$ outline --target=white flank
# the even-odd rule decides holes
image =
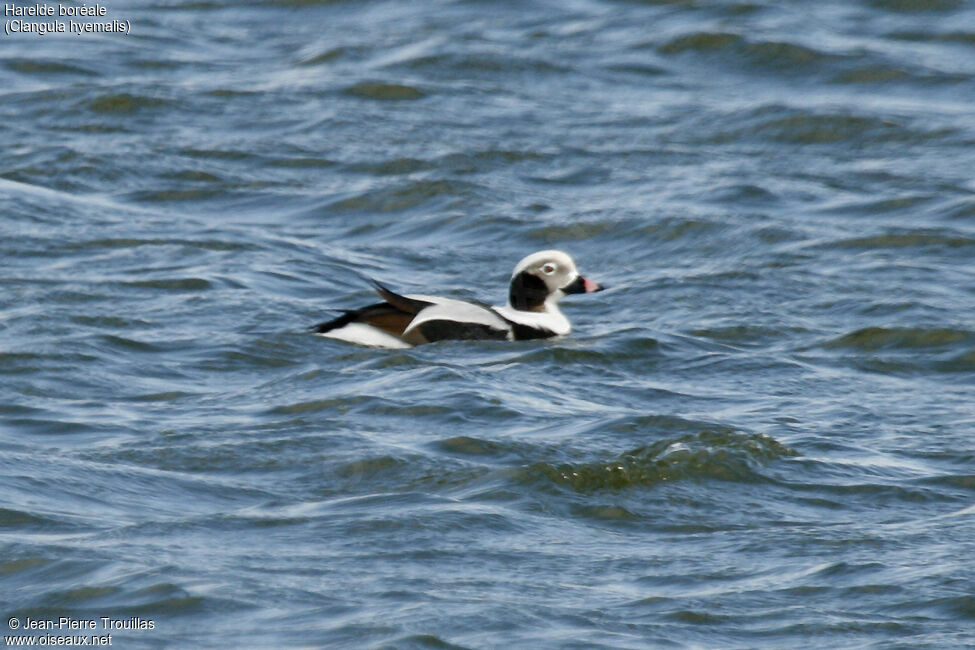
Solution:
[[[325,337],[366,346],[395,349],[402,349],[414,347],[401,339],[373,326],[364,323],[352,322],[342,327],[319,335]]]
[[[451,321],[460,323],[484,325],[502,331],[508,331],[511,338],[510,327],[505,321],[489,310],[478,305],[458,300],[438,297],[415,295],[409,295],[410,298],[430,301],[436,303],[431,306],[421,310],[410,324],[404,333],[404,337],[424,323],[431,321]]]

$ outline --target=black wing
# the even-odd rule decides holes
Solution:
[[[483,323],[472,323],[447,320],[431,320],[420,323],[416,328],[427,342],[433,342],[445,340],[507,340],[508,331],[495,328]]]

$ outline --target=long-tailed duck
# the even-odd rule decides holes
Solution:
[[[571,330],[571,324],[556,305],[566,294],[602,291],[602,286],[580,275],[572,258],[560,250],[545,250],[528,256],[518,263],[511,278],[508,302],[505,306],[493,306],[428,295],[399,295],[376,281],[372,281],[383,302],[354,310],[346,310],[338,318],[313,326],[313,331],[321,336],[374,347],[403,348],[444,340],[519,340],[545,338],[567,335]]]

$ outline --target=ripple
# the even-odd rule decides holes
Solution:
[[[305,66],[314,66],[332,62],[348,54],[350,48],[340,47],[334,47],[303,59],[298,62],[298,65]]]
[[[961,8],[962,4],[961,0],[869,0],[870,4],[875,7],[892,12],[899,13],[920,13],[924,12],[937,13],[954,11]]]
[[[845,202],[839,205],[830,207],[826,212],[838,214],[887,215],[894,213],[912,214],[932,201],[932,197],[928,195],[920,195],[908,194],[889,198],[878,199],[872,198],[866,200],[853,202]],[[903,234],[910,236],[917,233],[912,231]],[[896,236],[898,233],[890,233]]]
[[[886,248],[933,248],[937,249],[944,248],[954,249],[975,247],[975,238],[968,237],[961,234],[947,231],[911,231],[899,233],[894,232],[877,235],[846,239],[830,243],[828,247],[869,249]]]
[[[610,232],[615,228],[612,224],[603,222],[595,223],[581,223],[565,225],[547,225],[530,230],[529,235],[536,239],[547,242],[556,241],[560,242],[581,241],[588,240]]]
[[[431,70],[439,75],[446,73],[467,78],[473,75],[478,77],[488,75],[505,77],[513,73],[520,74],[530,73],[539,74],[563,74],[571,71],[571,68],[540,58],[528,56],[518,57],[486,52],[469,55],[461,55],[449,53],[420,56],[401,61],[389,67],[395,68],[399,67],[415,70]]]
[[[418,180],[391,187],[386,187],[336,201],[328,205],[329,210],[339,212],[395,212],[407,210],[425,203],[433,199],[461,197],[469,195],[477,186],[470,183],[447,180]]]
[[[326,411],[333,411],[346,412],[352,406],[366,402],[370,402],[370,398],[363,396],[346,397],[314,400],[273,407],[269,413],[278,414],[300,414],[325,410]]]
[[[975,198],[969,197],[965,197],[947,203],[939,209],[939,213],[949,220],[958,219],[970,219],[975,216]]]
[[[474,151],[451,153],[437,160],[437,164],[442,168],[452,173],[463,174],[484,173],[504,169],[520,163],[529,163],[542,162],[553,158],[550,154],[538,151],[509,149],[488,148]]]
[[[739,346],[764,347],[773,341],[784,339],[804,332],[798,329],[785,330],[779,328],[745,324],[699,329],[688,332],[692,335],[711,339],[723,343]]]

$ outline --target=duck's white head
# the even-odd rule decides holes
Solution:
[[[516,266],[512,275],[509,293],[509,306],[520,311],[546,311],[548,307],[552,307],[564,296],[571,293],[587,293],[601,291],[604,287],[580,275],[573,260],[567,253],[557,250],[546,250],[531,254],[520,261]]]

